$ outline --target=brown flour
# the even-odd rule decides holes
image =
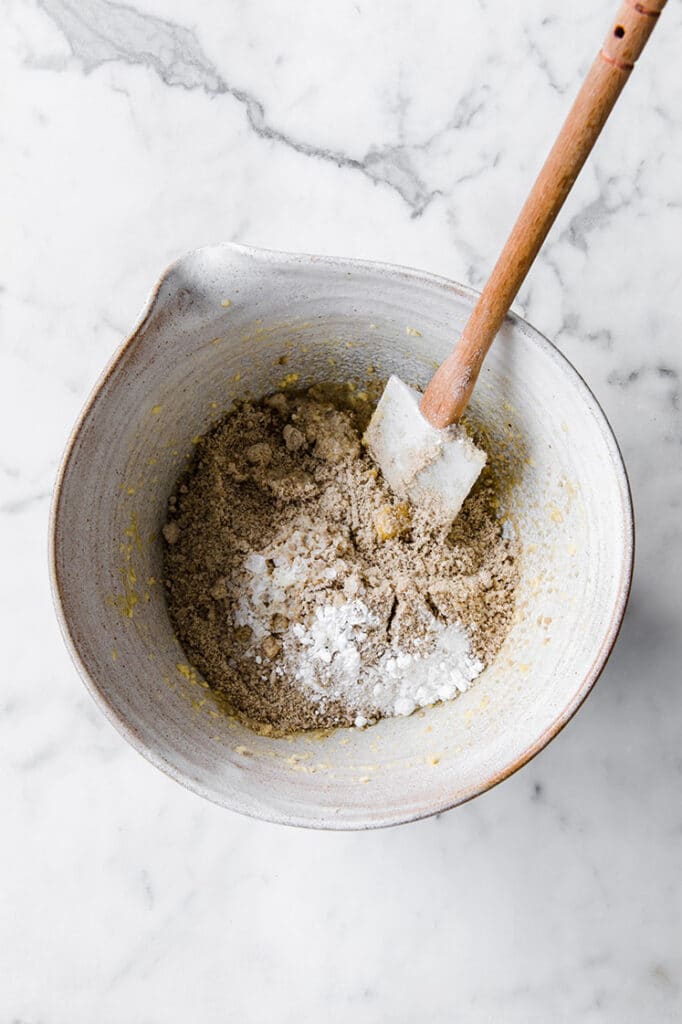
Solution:
[[[348,699],[348,690],[326,684],[326,667],[321,661],[305,685],[297,677],[298,664],[305,661],[310,626],[323,614],[361,601],[373,626],[355,627],[355,646],[342,654],[361,658],[362,671],[379,666],[392,649],[424,657],[434,646],[434,628],[460,623],[469,635],[472,655],[487,666],[498,651],[510,626],[517,573],[515,542],[505,538],[495,511],[495,493],[489,471],[485,471],[447,535],[432,528],[424,516],[393,498],[359,439],[370,408],[348,392],[336,391],[333,405],[328,392],[313,388],[305,394],[276,394],[260,402],[240,404],[199,444],[194,464],[169,501],[169,520],[164,528],[166,593],[172,622],[188,658],[237,713],[278,733],[371,721],[383,712],[366,707],[368,697]]]

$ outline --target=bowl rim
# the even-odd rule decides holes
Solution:
[[[344,256],[321,255],[273,250],[225,242],[194,248],[171,262],[159,276],[129,334],[120,344],[93,385],[67,440],[54,484],[49,517],[48,558],[52,598],[58,623],[69,655],[93,700],[121,736],[155,767],[187,789],[221,807],[255,819],[291,826],[337,831],[366,830],[407,824],[453,809],[492,789],[531,761],[562,731],[590,694],[605,667],[620,633],[632,585],[635,549],[635,524],[631,489],[621,449],[606,414],[583,377],[559,348],[517,313],[509,312],[505,318],[549,356],[580,394],[593,416],[608,448],[621,499],[623,544],[618,589],[608,628],[591,665],[572,700],[539,737],[507,765],[461,795],[446,796],[408,813],[385,813],[369,817],[366,811],[349,820],[282,813],[270,808],[236,805],[224,802],[153,749],[119,713],[87,669],[67,619],[62,594],[63,586],[58,567],[59,533],[64,481],[70,468],[78,435],[97,404],[103,388],[153,313],[163,285],[183,264],[214,251],[248,258],[279,267],[312,263],[349,271],[358,270],[394,279],[401,278],[451,292],[473,303],[481,293],[472,288],[437,274],[397,264]]]

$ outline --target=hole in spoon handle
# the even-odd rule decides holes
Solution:
[[[646,43],[667,0],[624,0],[604,43],[601,53],[602,59],[608,64],[626,72],[631,71]]]

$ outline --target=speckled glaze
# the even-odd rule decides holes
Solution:
[[[621,456],[605,417],[580,376],[548,341],[517,317],[509,316],[484,367],[471,408],[473,419],[486,425],[492,450],[502,454],[506,481],[502,504],[523,542],[522,576],[513,628],[498,658],[467,694],[404,719],[386,720],[371,728],[276,740],[256,735],[219,712],[201,679],[189,667],[172,633],[162,593],[160,532],[168,494],[192,450],[192,442],[239,396],[322,379],[365,381],[370,364],[381,378],[395,372],[410,383],[424,384],[451,347],[473,304],[475,293],[456,284],[412,270],[359,261],[283,254],[223,245],[196,250],[172,265],[159,281],[137,327],[103,374],[71,437],[56,487],[51,526],[53,588],[60,622],[72,656],[95,700],[122,734],[156,766],[201,795],[231,809],[276,822],[322,828],[351,829],[396,824],[442,811],[478,795],[519,768],[555,736],[590,692],[615,642],[626,604],[632,571],[633,535],[631,500]]]

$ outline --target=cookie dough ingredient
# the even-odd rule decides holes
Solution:
[[[496,516],[494,486],[485,472],[450,530],[435,527],[426,512],[394,498],[361,442],[362,420],[351,392],[336,392],[332,403],[324,389],[314,388],[304,394],[275,394],[260,402],[239,404],[198,446],[195,463],[169,501],[169,518],[164,528],[166,593],[173,625],[189,659],[239,715],[280,733],[339,725],[362,725],[455,696],[469,685],[498,652],[510,625],[517,574],[515,541]]]

